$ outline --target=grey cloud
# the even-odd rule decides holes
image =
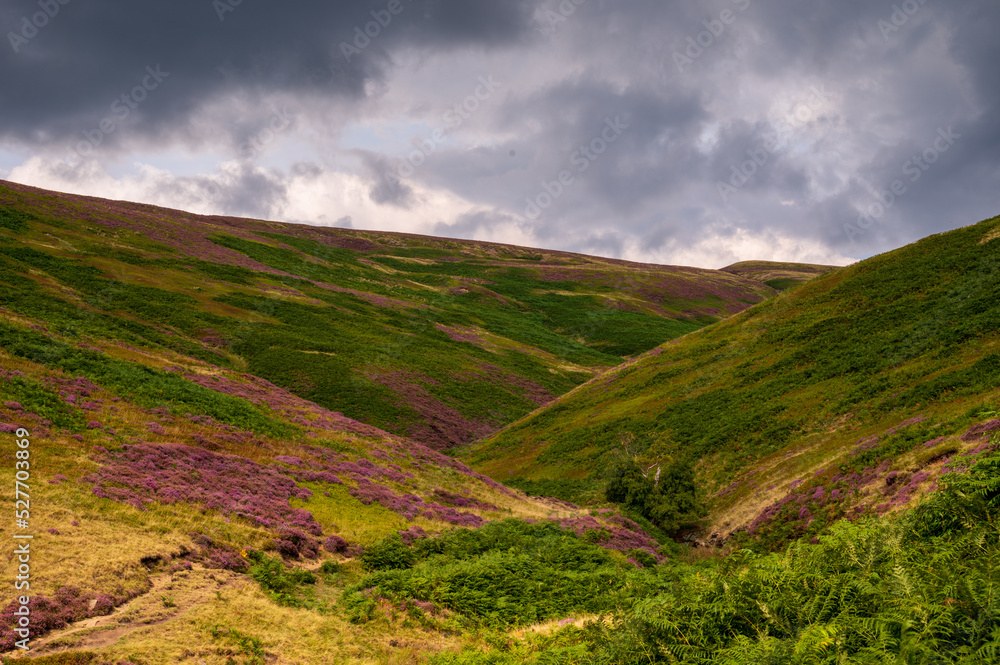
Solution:
[[[473,238],[477,236],[488,235],[490,231],[505,225],[518,223],[517,219],[510,214],[495,210],[481,210],[461,214],[452,224],[438,223],[434,228],[434,233],[454,237]]]
[[[548,31],[538,9],[559,10],[555,0],[513,0],[479,3],[457,0],[402,0],[403,10],[358,54],[346,59],[339,46],[387,6],[387,0],[315,4],[243,2],[221,22],[207,0],[144,6],[95,2],[69,4],[18,54],[0,55],[0,84],[12,91],[0,120],[0,138],[42,151],[96,127],[114,99],[135,85],[147,65],[159,64],[172,75],[127,120],[127,130],[107,135],[105,146],[190,147],[215,140],[234,148],[267,125],[262,99],[300,100],[302,126],[331,128],[318,142],[335,153],[298,154],[283,166],[295,178],[318,180],[323,170],[351,163],[371,182],[371,201],[421,214],[414,187],[453,193],[479,211],[439,224],[440,233],[471,236],[508,225],[515,216],[540,243],[559,248],[617,254],[637,246],[651,252],[740,233],[795,239],[858,258],[998,213],[1000,134],[1000,40],[1000,6],[993,0],[929,2],[885,32],[900,1],[834,0],[707,0],[696,3],[658,0],[586,1]],[[396,177],[399,147],[338,150],[336,132],[349,123],[408,127],[419,140],[430,122],[419,109],[445,109],[455,101],[454,68],[470,62],[505,81],[501,92],[443,142],[405,181]],[[931,146],[938,128],[950,126],[963,136],[861,237],[850,239],[843,228],[875,200],[857,178],[883,189],[900,177],[907,159]],[[726,203],[715,188],[808,96],[815,85],[829,95]],[[246,167],[220,199],[231,214],[277,208],[287,195],[284,175]],[[630,126],[583,172],[573,169],[572,154],[600,134],[605,119],[618,116]],[[565,169],[574,179],[537,220],[524,218],[525,200],[538,194]],[[0,9],[0,25],[12,26],[35,2],[19,0]],[[688,67],[678,69],[673,53],[684,50],[690,38],[703,40],[703,50]],[[394,87],[411,74],[421,79],[405,96]],[[725,9],[734,11],[735,21],[713,36]]]
[[[109,114],[112,103],[141,82],[147,66],[162,66],[170,78],[137,109],[129,123],[129,133],[154,135],[174,132],[209,100],[245,90],[265,90],[271,93],[316,93],[357,100],[365,98],[365,82],[382,80],[387,63],[386,52],[399,45],[434,48],[457,48],[467,44],[502,44],[520,39],[529,29],[529,2],[471,3],[454,0],[401,0],[403,9],[359,57],[346,59],[338,44],[354,40],[354,28],[373,20],[370,12],[384,13],[387,1],[314,3],[301,0],[278,2],[244,2],[221,14],[209,0],[178,0],[168,3],[127,3],[91,0],[60,5],[60,12],[15,52],[9,44],[0,44],[0,86],[17,94],[6,96],[0,135],[14,140],[44,143],[72,138]],[[21,32],[21,19],[39,11],[34,0],[17,0],[0,12],[2,33]]]
[[[414,189],[399,177],[397,164],[388,158],[366,151],[359,150],[357,153],[364,163],[369,175],[374,180],[369,192],[370,199],[376,203],[405,208],[411,207],[415,203]]]

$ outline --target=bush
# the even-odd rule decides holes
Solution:
[[[612,471],[604,493],[607,500],[623,506],[627,510],[636,512],[669,534],[675,534],[681,529],[695,526],[706,513],[695,484],[693,468],[690,462],[677,460],[664,467],[658,479],[647,477],[634,461],[629,460],[619,463]]]
[[[382,597],[395,602],[429,602],[463,615],[467,621],[477,624],[505,626],[520,625],[562,616],[574,611],[599,613],[652,591],[646,574],[610,552],[550,522],[531,524],[512,519],[491,523],[477,530],[456,530],[443,535],[419,540],[408,549],[396,534],[368,549],[391,553],[390,560],[399,566],[380,568],[344,592],[345,605],[354,609],[355,621],[370,617],[373,607],[369,603]]]
[[[405,569],[411,567],[416,561],[416,553],[404,544],[402,539],[399,535],[395,534],[366,549],[362,556],[362,566],[367,571]]]
[[[323,544],[323,548],[332,553],[344,554],[348,550],[348,545],[347,541],[335,534],[328,537]]]
[[[628,557],[636,561],[645,568],[653,567],[657,565],[657,561],[656,558],[644,549],[633,549],[628,552]]]
[[[313,585],[317,582],[315,575],[310,572],[285,568],[281,560],[269,557],[259,552],[250,552],[249,556],[252,562],[249,574],[262,588],[266,593],[280,605],[299,607],[306,605],[302,587]]]

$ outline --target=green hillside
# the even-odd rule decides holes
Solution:
[[[533,591],[550,590],[548,603],[521,607],[512,625],[614,607],[638,572],[631,560],[662,561],[661,544],[611,510],[595,517],[559,501],[526,498],[429,447],[463,442],[512,419],[629,354],[695,328],[768,295],[770,288],[720,273],[644,266],[495,245],[216,218],[7,185],[0,190],[0,427],[4,450],[0,470],[9,478],[11,519],[0,525],[3,540],[30,534],[30,595],[19,596],[12,585],[24,559],[0,556],[0,575],[12,582],[0,597],[0,652],[18,653],[23,608],[37,662],[106,665],[391,662],[466,643],[458,638],[479,597],[474,585],[425,563],[427,574],[451,590],[397,611],[351,590],[384,568],[393,569],[406,546],[449,547],[454,559],[473,559],[490,550],[505,565],[532,566]],[[580,559],[601,595],[570,588],[579,578],[567,563]],[[496,546],[515,538],[532,557]],[[663,284],[684,285],[687,301]],[[403,438],[378,425],[423,438]]]
[[[778,291],[782,291],[806,282],[819,275],[835,270],[835,266],[829,266],[810,264],[763,261],[744,261],[722,268],[722,272],[727,272],[765,283]]]
[[[0,436],[8,518],[0,527],[8,548],[0,560],[0,662],[48,665],[537,665],[833,663],[996,663],[1000,651],[1000,371],[1000,217],[811,279],[780,295],[764,283],[726,272],[644,265],[494,244],[212,217],[2,184],[0,191]],[[711,509],[700,536],[721,547],[674,542],[664,523],[672,510],[686,520],[685,501]],[[627,501],[644,491],[657,502],[650,516]],[[609,476],[624,499],[619,507],[603,500]],[[469,456],[491,478],[437,449]]]
[[[724,535],[742,527],[780,543],[789,537],[818,532],[837,519],[864,510],[882,513],[900,509],[928,488],[945,469],[969,462],[963,455],[981,451],[982,439],[971,427],[997,428],[1000,374],[1000,217],[931,238],[826,274],[725,321],[662,346],[596,378],[464,452],[464,458],[476,468],[508,484],[578,500],[601,498],[610,468],[625,457],[648,469],[679,459],[693,463],[711,508],[705,532]]]
[[[720,271],[647,265],[489,243],[201,216],[149,206],[52,193],[9,183],[0,187],[0,307],[51,331],[100,348],[110,339],[138,348],[175,353],[220,367],[251,373],[331,410],[441,450],[471,443],[623,360],[757,303],[775,292],[766,285]]]

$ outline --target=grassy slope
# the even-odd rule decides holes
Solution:
[[[292,277],[278,279],[275,268],[223,253],[202,261],[149,237],[183,230],[189,250],[209,233],[222,235],[226,225],[188,231],[168,220],[140,234],[123,230],[135,216],[177,214],[136,205],[101,211],[112,204],[34,191],[15,195],[17,205],[0,207],[0,434],[6,446],[30,432],[33,647],[41,654],[92,648],[101,663],[259,663],[258,654],[280,654],[280,663],[393,662],[462,642],[431,618],[419,624],[390,616],[362,626],[350,622],[340,600],[343,590],[363,577],[361,563],[351,552],[306,554],[335,534],[352,546],[366,546],[400,530],[419,527],[433,533],[505,518],[570,518],[579,515],[556,502],[529,499],[422,445],[330,410],[252,373],[270,357],[277,368],[292,364],[304,373],[286,384],[305,396],[324,395],[307,381],[347,373],[368,344],[383,350],[389,364],[417,372],[471,372],[463,398],[489,401],[499,421],[535,405],[529,400],[508,405],[534,376],[557,391],[617,358],[557,334],[539,320],[547,310],[512,300],[511,308],[529,321],[524,325],[498,317],[480,328],[509,326],[510,337],[482,332],[482,346],[439,334],[435,324],[474,327],[474,314],[488,310],[438,287],[422,287],[405,273],[380,267],[389,256],[301,243],[324,258],[314,261],[288,248],[275,259],[272,246],[230,236],[224,242],[316,280],[334,277],[337,264],[348,274],[337,284],[358,284],[358,294],[345,294]],[[297,590],[302,607],[289,607],[234,567],[243,566],[240,551],[286,554],[285,566],[315,568],[321,560],[341,562],[335,572]],[[514,263],[489,254],[515,250],[458,245],[466,272],[506,279]],[[633,313],[657,335],[666,333],[662,315]],[[8,453],[0,462],[0,472],[12,479],[21,460]],[[379,395],[358,371],[359,394],[372,402]],[[0,558],[0,575],[13,580],[18,561]],[[0,614],[12,611],[13,587],[0,596]],[[481,379],[490,361],[503,389]],[[0,618],[0,644],[11,638],[9,617]],[[46,631],[83,616],[87,620],[52,635]],[[17,530],[10,522],[0,525],[0,536],[8,538]],[[623,554],[612,554],[614,565],[628,567]],[[663,277],[657,269],[642,269],[651,280]],[[534,336],[537,346],[513,338]],[[201,250],[223,247],[205,240]],[[447,287],[453,280],[430,273]],[[269,231],[295,228],[268,224]],[[375,359],[361,371],[376,371]]]
[[[767,285],[719,271],[646,265],[496,244],[200,216],[156,207],[59,194],[8,183],[0,187],[5,222],[0,222],[0,306],[82,340],[118,339],[140,349],[172,350],[221,367],[249,371],[320,405],[361,421],[442,449],[465,444],[499,428],[602,370],[774,295]]]
[[[712,497],[712,528],[724,532],[750,524],[767,506],[787,495],[797,500],[772,507],[752,528],[758,532],[777,511],[776,538],[823,526],[862,502],[883,512],[896,509],[928,486],[949,460],[978,444],[976,437],[964,436],[970,425],[994,417],[1000,386],[1000,217],[973,226],[939,235],[822,276],[725,321],[665,345],[595,379],[467,450],[464,456],[475,468],[505,482],[558,479],[567,496],[596,496],[602,485],[602,472],[618,454],[632,455],[645,465],[676,457],[695,458],[702,482]],[[841,501],[819,507],[801,497],[822,487],[825,494],[837,488]],[[811,509],[799,525],[792,506]]]
[[[437,650],[466,648],[470,657],[440,662],[531,662],[522,649],[554,649],[543,662],[583,662],[590,638],[574,632],[593,613],[614,607],[626,621],[631,607],[673,607],[674,600],[632,603],[688,583],[695,592],[692,617],[701,617],[705,583],[756,600],[758,590],[728,585],[731,568],[678,565],[675,559],[640,571],[624,561],[644,542],[605,512],[585,516],[555,502],[526,499],[421,445],[344,416],[250,373],[256,358],[235,342],[271,331],[276,357],[298,347],[314,362],[348,351],[312,347],[300,319],[315,310],[248,309],[255,288],[268,287],[274,302],[358,310],[391,328],[404,301],[448,311],[440,303],[409,300],[409,276],[383,271],[390,250],[383,246],[346,265],[377,269],[381,280],[325,283],[311,270],[332,270],[328,253],[313,267],[274,256],[270,241],[249,247],[243,220],[192,221],[197,234],[157,217],[180,213],[28,191],[34,202],[0,212],[0,431],[9,443],[14,424],[31,431],[33,597],[56,599],[33,608],[34,627],[72,610],[90,619],[32,642],[42,662],[153,665],[169,663],[422,663]],[[972,251],[950,253],[948,292],[927,291],[938,309],[922,310],[924,323],[961,321],[939,358],[946,370],[976,365],[996,341],[981,332],[996,329],[996,245],[956,244]],[[447,533],[442,540],[418,541],[403,555],[422,558],[412,570],[366,573],[357,557],[320,553],[326,567],[310,585],[296,571],[319,564],[307,556],[235,573],[244,549],[267,554],[338,535],[353,544],[370,545],[382,536],[417,526]],[[555,372],[575,361],[476,324],[463,328],[447,320],[448,338],[474,335],[489,359],[517,347]],[[525,537],[512,547],[507,532],[451,531],[452,525],[506,517],[562,519],[579,537],[556,530],[543,519],[533,527],[545,538]],[[747,317],[770,323],[768,343],[806,333],[796,327],[789,298],[840,289],[840,281],[814,292],[810,284]],[[268,224],[366,251],[366,242],[411,242],[398,236],[331,232]],[[926,388],[969,392],[966,402],[978,407],[986,396],[976,383],[996,378],[990,372],[955,376]],[[520,311],[531,315],[524,291],[510,295],[464,277],[464,284],[447,288],[515,301]],[[980,407],[956,414],[934,433],[950,435],[987,416]],[[895,450],[939,423],[933,417],[881,442]],[[509,273],[510,258],[484,257],[505,250],[479,245],[479,269]],[[669,304],[642,296],[642,280],[627,296],[636,307],[664,308]],[[332,284],[367,294],[328,305]],[[665,347],[672,350],[734,327],[724,324]],[[912,276],[883,271],[856,289],[893,279],[912,285]],[[121,225],[144,223],[142,234],[103,229],[111,214]],[[912,567],[882,566],[902,577],[930,569],[919,559]],[[941,593],[935,604],[960,613],[966,606]],[[796,595],[802,585],[790,575],[776,591]],[[702,471],[722,473],[727,461],[717,454]],[[855,462],[872,465],[881,448],[869,447]],[[717,344],[706,367],[736,350]],[[12,580],[14,562],[0,559],[0,575]],[[538,340],[566,340],[535,324]],[[723,496],[749,496],[750,479]],[[637,427],[629,446],[637,451],[647,439]],[[5,455],[0,472],[13,476],[15,459]],[[316,280],[322,286],[275,274],[275,269]],[[928,356],[926,349],[895,343],[893,348]],[[813,579],[812,569],[778,564]],[[648,364],[640,359],[622,370],[626,375]],[[641,267],[652,280],[664,278],[657,268]],[[225,226],[231,238],[204,239]],[[287,386],[310,395],[298,376]],[[952,439],[920,453],[934,456]],[[641,614],[638,618],[662,626],[658,616]],[[860,640],[874,629],[861,620]],[[0,536],[10,537],[12,527],[0,523]],[[576,342],[575,351],[593,353],[589,345]],[[535,626],[525,621],[566,616]],[[755,328],[740,341],[752,347]],[[303,541],[287,529],[310,531]],[[624,641],[649,647],[626,632]],[[271,263],[254,263],[246,251]],[[11,595],[0,596],[0,613]]]
[[[744,261],[722,268],[722,271],[741,276],[761,282],[781,291],[806,282],[819,275],[835,270],[835,266],[764,261]]]

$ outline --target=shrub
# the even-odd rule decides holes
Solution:
[[[658,480],[645,475],[635,462],[628,460],[620,462],[613,470],[605,490],[605,499],[638,513],[665,531],[672,534],[684,528],[695,526],[707,512],[700,500],[691,462],[678,460],[667,465]]]
[[[324,541],[323,546],[328,552],[341,554],[345,553],[348,548],[348,542],[339,536],[335,534],[330,536]]]
[[[402,569],[411,567],[416,561],[416,553],[410,548],[405,545],[402,539],[397,533],[365,549],[362,558],[362,565],[366,571]]]
[[[627,556],[638,563],[645,568],[652,567],[657,564],[657,560],[655,556],[651,554],[646,550],[637,548],[629,551]]]
[[[384,562],[373,562],[365,567],[371,572],[365,579],[345,590],[344,604],[355,609],[355,621],[371,616],[373,599],[386,598],[395,603],[410,602],[432,603],[459,613],[468,620],[478,624],[519,625],[564,615],[573,611],[598,612],[610,609],[630,596],[641,597],[653,589],[638,577],[645,574],[607,551],[550,522],[531,524],[509,518],[474,530],[455,530],[439,536],[418,540],[408,549],[396,533],[368,549],[384,554]]]
[[[259,552],[250,552],[249,556],[251,563],[249,574],[262,588],[266,593],[280,605],[299,607],[307,604],[303,587],[314,585],[317,581],[315,575],[307,571],[289,569],[284,566],[280,559],[271,558]]]

